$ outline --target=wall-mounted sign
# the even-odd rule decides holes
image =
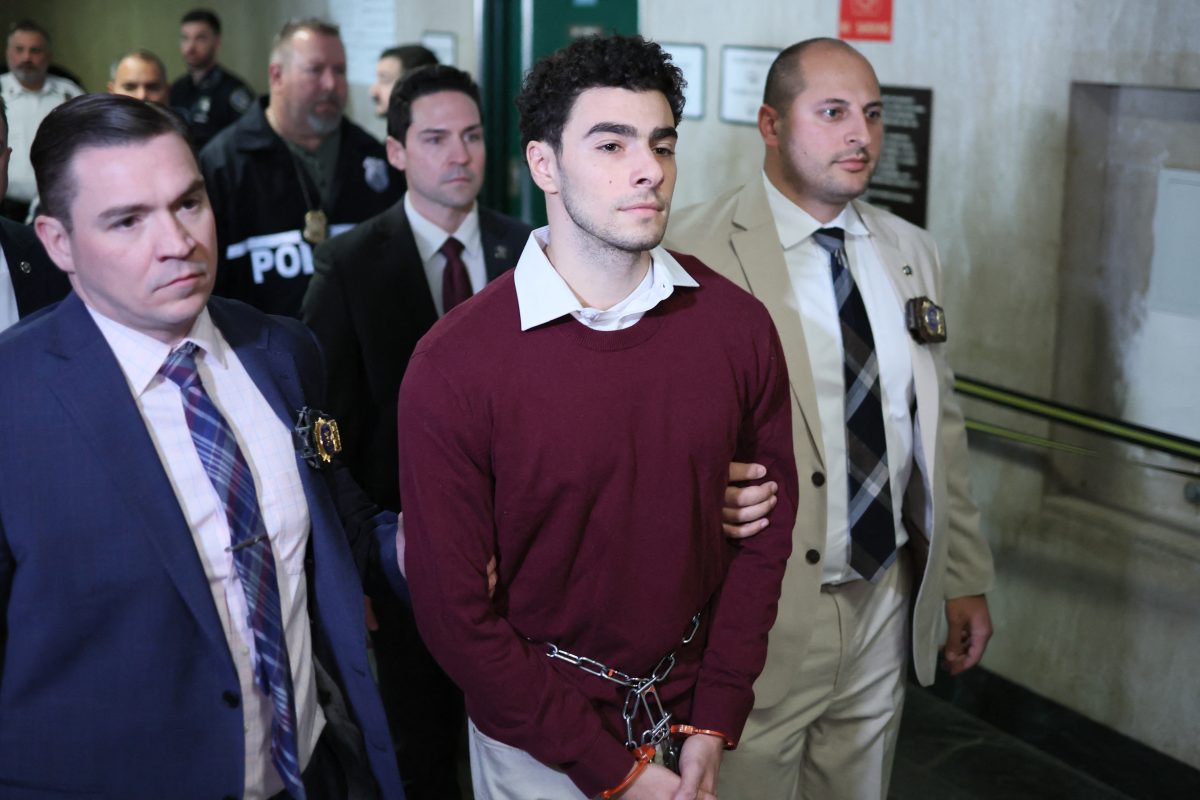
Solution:
[[[451,32],[425,31],[420,38],[420,43],[436,55],[439,63],[444,65],[457,66],[458,62],[457,45],[457,35]]]
[[[840,0],[839,37],[845,40],[861,40],[890,41],[892,37],[892,0]]]
[[[869,202],[887,209],[920,227],[926,226],[931,121],[932,117],[932,89],[883,86],[881,90],[884,107],[884,140],[878,164],[865,197]]]
[[[395,45],[397,20],[397,4],[392,0],[331,0],[329,4],[329,18],[340,26],[342,41],[354,44],[346,47],[348,81],[353,84],[370,85],[375,81],[375,68],[380,52]]]
[[[757,114],[762,101],[767,74],[770,66],[781,50],[772,48],[724,46],[721,52],[721,76],[720,119],[726,122],[755,125],[757,121]]]
[[[684,91],[685,103],[683,118],[688,119],[700,119],[704,117],[705,111],[706,83],[706,48],[702,45],[659,42],[660,46],[670,55],[674,64],[680,68],[687,84]]]

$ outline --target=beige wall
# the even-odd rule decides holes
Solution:
[[[221,17],[223,29],[220,62],[245,79],[257,92],[266,93],[268,51],[272,37],[287,19],[306,16],[330,16],[329,0],[162,0],[4,0],[0,14],[0,28],[28,16],[49,30],[54,39],[55,60],[78,74],[89,91],[104,91],[113,58],[134,47],[148,47],[165,61],[172,81],[185,72],[178,48],[178,19],[188,10],[199,6],[213,9]],[[449,31],[458,35],[459,66],[473,72],[476,66],[475,0],[442,0],[436,3],[397,0],[395,43],[418,41],[423,31]],[[385,132],[382,123],[375,120],[365,84],[351,84],[349,114],[379,137]],[[356,44],[346,40],[347,50]]]
[[[164,59],[172,81],[185,72],[178,48],[179,18],[189,9],[201,6],[213,9],[221,17],[223,29],[220,61],[262,93],[267,90],[266,67],[270,38],[288,17],[325,13],[326,4],[323,0],[280,0],[179,2],[171,0],[127,0],[118,3],[96,0],[4,0],[2,24],[26,17],[33,19],[49,30],[54,39],[55,61],[77,73],[90,91],[104,91],[112,60],[122,52],[138,47],[146,47]]]

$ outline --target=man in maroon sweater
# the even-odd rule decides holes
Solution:
[[[779,341],[764,306],[695,260],[660,248],[674,185],[676,130],[683,104],[680,72],[658,46],[635,36],[581,39],[533,67],[518,99],[526,158],[534,180],[545,193],[549,227],[533,232],[516,268],[446,315],[418,345],[405,376],[399,403],[401,486],[408,535],[406,564],[416,617],[428,647],[466,694],[476,797],[524,799],[532,797],[713,798],[722,750],[735,745],[752,704],[752,683],[762,668],[787,556],[797,493],[786,373]],[[760,463],[780,488],[765,532],[739,541],[723,537],[721,500],[731,460]],[[496,557],[500,586],[489,599],[487,563]],[[649,761],[655,748],[679,774]]]

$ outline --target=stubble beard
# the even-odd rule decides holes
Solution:
[[[837,170],[835,162],[847,154],[840,154],[829,161],[824,172],[818,175],[807,175],[788,158],[781,159],[785,179],[789,185],[802,188],[804,194],[817,197],[823,202],[830,205],[845,205],[863,195],[869,187],[869,181],[879,163],[864,151],[853,151],[864,153],[868,159],[867,168],[861,187],[850,187],[829,170]]]
[[[565,212],[575,225],[586,237],[582,244],[596,259],[602,259],[606,256],[624,257],[649,251],[660,244],[665,234],[665,220],[660,223],[656,222],[654,229],[633,232],[626,234],[616,230],[589,215],[581,203],[578,203],[570,187],[570,181],[563,175],[561,179],[561,196]],[[669,213],[669,202],[657,198],[663,203]]]

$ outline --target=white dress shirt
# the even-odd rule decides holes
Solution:
[[[642,281],[626,298],[608,309],[596,309],[584,306],[545,255],[544,249],[549,245],[549,226],[532,231],[515,269],[514,281],[523,331],[569,314],[582,324],[595,330],[610,331],[632,327],[647,312],[671,295],[675,286],[695,287],[699,285],[667,250],[659,246],[651,249],[651,265]]]
[[[30,148],[39,125],[51,110],[69,99],[84,94],[83,90],[71,80],[48,74],[40,91],[34,92],[23,87],[12,72],[0,74],[0,91],[4,98],[8,123],[8,143],[13,150],[9,165],[7,198],[28,203],[37,195],[37,188],[30,157]]]
[[[270,757],[272,704],[253,682],[255,647],[242,585],[230,550],[231,536],[224,507],[196,451],[184,413],[180,388],[157,372],[173,348],[87,308],[119,362],[193,536],[239,678],[245,727],[245,799],[255,800],[273,795],[284,787]],[[204,388],[227,421],[252,472],[262,516],[275,557],[282,617],[292,677],[297,718],[297,739],[301,768],[306,766],[325,721],[316,698],[304,563],[311,524],[290,430],[274,412],[210,318],[206,308],[184,340],[198,344],[196,363]]]
[[[444,315],[443,300],[443,276],[447,259],[439,250],[449,238],[453,237],[463,244],[462,258],[469,277],[473,293],[480,291],[487,283],[486,265],[484,257],[479,221],[478,204],[474,206],[455,232],[449,233],[420,214],[411,203],[410,195],[407,191],[404,198],[404,207],[423,265],[438,316]]]
[[[800,316],[814,381],[827,475],[826,555],[823,562],[822,583],[839,583],[859,577],[849,567],[848,487],[841,324],[833,288],[829,254],[811,236],[820,228],[837,227],[844,229],[848,266],[862,297],[870,322],[879,366],[892,503],[898,548],[908,540],[901,519],[903,496],[913,468],[913,416],[914,388],[908,333],[902,313],[903,299],[899,297],[883,266],[868,229],[852,205],[847,205],[835,219],[823,225],[777,190],[764,173],[763,178]]]
[[[5,252],[0,246],[0,331],[4,330],[17,322],[19,318],[19,312],[16,300],[15,290]]]

